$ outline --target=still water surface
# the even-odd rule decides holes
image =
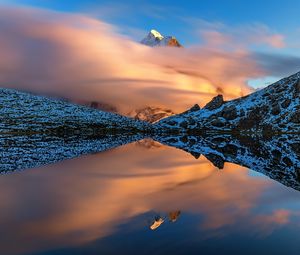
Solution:
[[[24,171],[0,176],[0,255],[31,254],[35,255],[98,254],[245,254],[299,254],[300,244],[300,192],[296,191],[253,171],[237,165],[226,163],[223,170],[218,170],[203,156],[197,159],[182,150],[148,142],[137,142],[111,150]]]

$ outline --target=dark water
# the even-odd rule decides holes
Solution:
[[[209,161],[202,155],[192,155],[184,151],[149,140],[124,145],[110,150],[31,169],[0,176],[0,254],[6,255],[15,254],[54,255],[79,254],[237,254],[299,254],[300,244],[300,192],[293,188],[284,185],[286,178],[280,174],[285,165],[275,167],[281,163],[277,156],[271,162],[275,168],[277,180],[273,180],[265,175],[233,163],[226,163],[221,171],[215,165],[218,160]],[[166,143],[177,142],[169,139]],[[212,157],[210,152],[207,157]]]

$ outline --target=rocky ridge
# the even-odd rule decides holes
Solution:
[[[147,132],[153,128],[149,123],[122,116],[118,114],[106,112],[58,100],[54,100],[46,97],[38,96],[10,89],[0,89],[0,133],[11,134],[54,133],[70,135],[75,134],[97,134],[120,133],[142,133]]]
[[[264,134],[269,133],[300,133],[300,72],[281,80],[263,89],[244,97],[229,101],[224,101],[223,96],[219,94],[201,109],[197,104],[189,110],[180,114],[169,117],[160,121],[156,124],[157,128],[163,132],[197,132],[208,131],[235,132],[247,134],[256,133]]]

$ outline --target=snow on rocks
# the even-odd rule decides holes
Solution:
[[[107,133],[114,132],[135,132],[139,130],[141,132],[146,132],[151,129],[151,125],[145,122],[126,117],[116,114],[102,111],[62,101],[50,99],[46,97],[38,96],[10,89],[0,89],[0,133],[38,133],[45,132],[49,133],[54,132],[67,132],[84,133],[103,132]]]
[[[189,111],[163,119],[157,123],[158,129],[167,132],[175,131],[180,132],[194,132],[206,130],[223,131],[249,133],[295,133],[300,134],[300,72],[283,79],[263,89],[244,97],[229,101],[224,101],[221,95],[217,96],[203,108],[196,111]]]

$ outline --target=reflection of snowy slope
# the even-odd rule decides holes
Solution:
[[[129,135],[125,134],[97,136],[96,137],[88,136],[69,136],[65,137],[49,136],[46,134],[36,134],[32,135],[21,136],[0,135],[0,173],[5,173],[17,170],[20,170],[37,167],[43,165],[57,162],[63,160],[81,156],[85,154],[95,153],[107,150],[135,141],[142,139],[143,135]]]
[[[300,172],[300,137],[292,135],[281,135],[266,139],[259,137],[240,137],[222,134],[214,134],[212,133],[206,136],[189,136],[185,135],[161,136],[154,138],[161,143],[187,151],[197,158],[203,155],[217,167],[222,169],[225,162],[229,162],[244,166],[261,173],[287,186],[300,190],[299,176]]]
[[[186,112],[163,119],[157,125],[160,129],[165,131],[170,130],[184,132],[188,131],[207,130],[240,131],[251,133],[256,132],[266,133],[277,132],[300,133],[300,72],[285,78],[261,90],[244,97],[229,101],[224,101],[222,96],[217,96],[203,108],[195,107]]]

